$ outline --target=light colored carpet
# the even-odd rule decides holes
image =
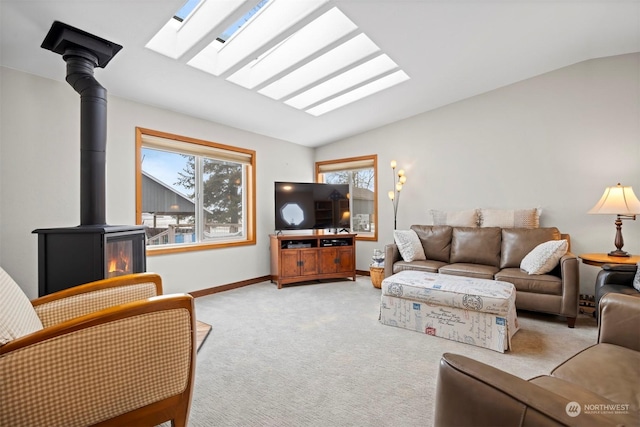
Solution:
[[[519,313],[521,329],[512,340],[513,350],[505,354],[381,324],[378,320],[380,290],[373,287],[368,277],[359,277],[356,282],[348,281],[292,286],[278,290],[275,285],[266,282],[196,299],[197,318],[213,326],[210,337],[197,355],[196,379],[189,426],[194,427],[227,426],[428,426],[432,425],[435,382],[439,360],[443,351],[464,354],[526,379],[547,373],[561,361],[596,341],[597,329],[595,319],[585,316],[579,318],[575,329],[569,329],[563,318],[523,312]]]

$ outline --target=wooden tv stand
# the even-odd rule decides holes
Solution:
[[[271,273],[271,281],[276,283],[280,290],[284,284],[323,279],[350,278],[356,281],[355,258],[355,252],[356,234],[348,234],[316,234],[294,235],[286,234],[270,235]]]

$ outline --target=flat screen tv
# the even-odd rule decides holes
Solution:
[[[275,230],[333,229],[337,232],[350,229],[349,190],[349,184],[300,183],[296,182],[275,182]]]

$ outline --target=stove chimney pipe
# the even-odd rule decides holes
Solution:
[[[81,211],[81,225],[101,225],[106,224],[106,134],[107,105],[106,90],[93,78],[93,72],[97,59],[88,52],[83,50],[68,48],[62,58],[67,62],[67,72],[66,81],[81,95],[81,172],[80,189]]]
[[[99,84],[94,77],[94,70],[96,66],[104,68],[109,61],[123,47],[118,45],[55,20],[41,47],[62,55],[67,65],[66,81],[80,94],[81,100],[81,211],[81,225],[106,225],[106,141],[107,107],[106,89]]]

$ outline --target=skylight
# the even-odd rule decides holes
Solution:
[[[358,29],[356,24],[328,0],[261,0],[256,4],[256,0],[189,0],[146,46],[157,52],[176,59],[189,52],[188,65],[258,93],[315,116],[321,115],[407,80],[409,76],[368,37]]]
[[[396,85],[411,78],[403,71],[399,70],[353,90],[305,111],[315,116],[321,115],[351,103],[364,98],[368,96]]]
[[[246,13],[239,19],[230,26],[215,39],[218,41],[224,43],[237,31],[247,22],[249,21],[251,17],[257,13],[269,0],[262,0],[254,7]]]
[[[179,21],[179,22],[183,22],[186,18],[196,7],[202,0],[187,0],[186,2],[180,9],[173,17],[175,19]]]
[[[307,18],[323,5],[328,0],[272,0],[254,15],[237,31],[224,43],[214,40],[191,59],[187,64],[216,76],[221,76],[234,71],[240,66],[254,59],[295,32],[295,26]]]
[[[353,32],[357,30],[357,26],[336,8],[332,8],[316,19],[229,77],[228,80],[247,88],[251,89],[284,72],[288,69],[298,64]],[[326,29],[331,28],[330,32]]]
[[[323,55],[303,65],[271,84],[258,91],[260,93],[277,100],[282,99],[303,88],[309,86],[313,83],[333,74],[347,67],[353,66],[363,59],[381,50],[364,34],[359,34],[346,42],[329,51]]]
[[[397,65],[385,54],[379,56],[356,67],[350,69],[332,78],[314,86],[308,90],[286,101],[284,103],[299,109],[305,109],[314,104],[352,88],[392,70],[397,69]]]

